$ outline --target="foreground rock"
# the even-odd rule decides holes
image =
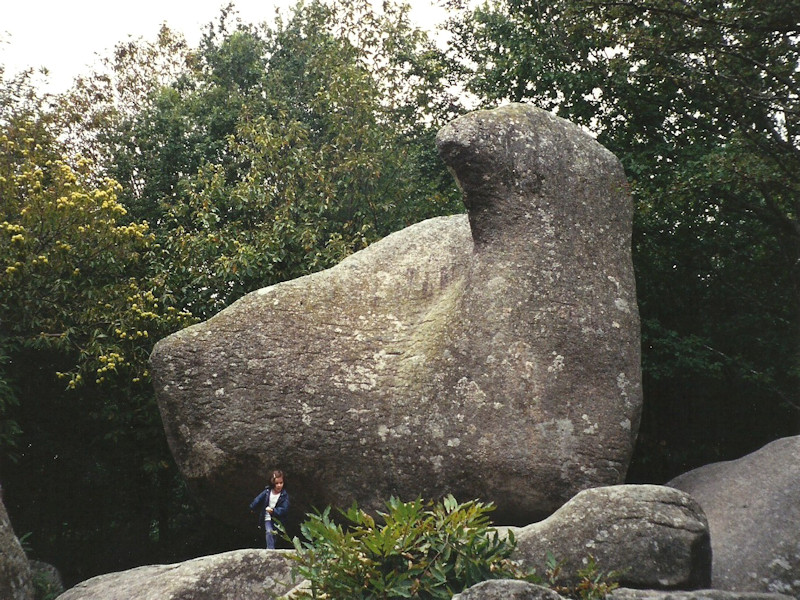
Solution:
[[[711,581],[711,551],[707,521],[698,503],[686,494],[668,487],[649,485],[623,485],[586,490],[580,493],[547,519],[513,531],[518,543],[513,558],[540,574],[546,573],[548,553],[562,563],[564,576],[575,574],[586,565],[587,559],[592,555],[602,573],[620,571],[619,583],[638,588],[668,589],[691,589],[708,587]]]
[[[330,504],[378,509],[389,496],[433,498],[450,492],[463,501],[478,496],[497,505],[496,522],[526,524],[550,514],[581,489],[623,482],[641,415],[639,325],[630,252],[631,202],[619,160],[574,125],[530,106],[513,105],[462,117],[440,131],[437,142],[441,155],[459,180],[470,215],[430,220],[391,235],[329,270],[254,292],[208,321],[159,341],[151,358],[157,396],[171,449],[188,483],[206,509],[222,519],[241,524],[242,507],[264,486],[259,477],[276,466],[288,472],[287,489],[296,491],[293,514]]]
[[[620,588],[608,596],[606,600],[794,600],[792,597],[780,594],[747,592],[735,592],[709,589],[686,591],[640,590]]]
[[[757,451],[737,460],[707,465],[680,476],[667,484],[690,493],[701,504],[709,522],[713,552],[713,574],[712,587],[724,590],[783,593],[800,598],[800,436],[776,440]]]
[[[453,597],[452,600],[561,600],[561,596],[551,589],[522,581],[501,579],[484,582],[476,585]]]
[[[0,597],[4,600],[33,600],[34,596],[33,584],[29,562],[13,529],[5,507],[2,501],[2,488],[0,488]]]
[[[96,577],[81,583],[58,596],[57,600],[273,600],[284,594],[293,586],[291,572],[293,562],[288,551],[238,550],[222,554],[200,558],[177,564],[145,566],[130,570]]]
[[[460,594],[454,595],[453,600],[559,600],[561,596],[546,588],[525,582],[510,580],[496,580],[484,582],[472,587]],[[792,600],[791,597],[779,594],[739,593],[709,589],[692,591],[677,591],[617,589],[606,600]]]

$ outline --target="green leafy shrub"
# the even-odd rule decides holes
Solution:
[[[62,586],[46,573],[40,572],[33,573],[34,598],[37,600],[54,600],[64,591]]]
[[[459,504],[451,495],[439,503],[424,503],[421,499],[406,503],[392,497],[387,503],[388,512],[379,514],[380,522],[355,506],[341,513],[349,524],[345,527],[331,519],[330,509],[310,516],[300,527],[305,541],[294,538],[298,574],[310,582],[310,587],[300,597],[316,599],[387,599],[391,598],[446,599],[481,581],[498,578],[520,578],[525,575],[509,558],[516,545],[513,534],[503,538],[491,525],[488,515],[494,506],[475,501]]]
[[[567,576],[563,573],[562,564],[549,552],[546,558],[546,566],[545,579],[540,583],[549,587],[562,596],[579,600],[601,600],[618,587],[617,581],[620,575],[617,571],[602,572],[593,556],[589,556],[585,566],[577,571],[576,576]]]

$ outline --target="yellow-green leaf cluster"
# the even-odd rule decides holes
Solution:
[[[145,259],[154,239],[147,224],[126,221],[126,210],[118,200],[120,185],[112,179],[92,180],[92,163],[79,159],[74,167],[46,152],[42,141],[22,136],[27,128],[18,127],[0,136],[0,191],[0,308],[4,335],[24,346],[51,348],[71,356],[71,369],[59,373],[73,389],[88,381],[105,384],[111,375],[122,376],[135,383],[147,377],[146,362],[152,332],[156,338],[164,331],[185,326],[188,314],[165,306],[155,294],[160,294],[158,283],[149,276]]]

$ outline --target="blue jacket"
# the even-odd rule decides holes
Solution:
[[[266,509],[268,505],[271,487],[267,486],[250,504],[250,510],[254,512],[257,508],[259,512],[259,523],[263,525],[265,518]],[[277,503],[272,514],[272,520],[280,521],[288,513],[289,507],[289,495],[285,488],[280,493]]]

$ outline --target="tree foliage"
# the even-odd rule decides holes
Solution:
[[[4,398],[2,447],[7,504],[24,500],[29,513],[18,524],[24,531],[37,529],[34,544],[51,547],[98,530],[96,518],[100,515],[112,529],[140,528],[145,539],[164,502],[156,498],[132,512],[129,489],[159,489],[152,481],[169,476],[168,454],[147,374],[147,360],[154,341],[192,321],[189,315],[174,308],[159,273],[150,268],[154,239],[146,223],[130,223],[118,198],[121,186],[110,178],[98,179],[93,163],[70,154],[58,136],[58,120],[46,103],[23,79],[2,83],[3,110],[0,126],[0,330],[3,354],[0,381]],[[48,505],[52,498],[59,498],[59,511],[52,511]]]
[[[115,94],[101,94],[108,106],[116,106],[114,98],[139,98],[107,112],[113,116],[87,137],[94,139],[105,161],[105,170],[124,186],[119,196],[132,221],[148,221],[161,250],[170,289],[185,301],[185,308],[200,317],[208,317],[249,290],[325,268],[380,237],[420,219],[460,210],[452,180],[436,157],[432,139],[443,117],[446,93],[437,91],[438,81],[421,67],[433,63],[434,49],[428,37],[408,22],[408,8],[387,3],[379,13],[368,3],[311,3],[297,5],[286,22],[279,18],[272,27],[241,23],[229,6],[205,32],[199,48],[182,52],[178,67],[161,56],[183,47],[168,30],[163,30],[156,45],[125,46],[109,69],[110,74],[94,77],[107,86],[82,82],[80,89],[115,89]],[[141,76],[140,56],[159,68],[148,77]],[[178,75],[169,85],[156,85],[167,73]],[[428,103],[421,109],[416,102],[422,97]]]
[[[463,11],[450,25],[465,87],[489,103],[510,100],[535,102],[591,129],[602,143],[621,158],[631,181],[635,202],[634,255],[643,328],[645,411],[640,443],[648,459],[658,462],[663,442],[679,449],[663,465],[665,477],[701,463],[750,450],[775,437],[796,432],[800,399],[797,394],[800,359],[800,204],[800,106],[796,92],[800,83],[797,2],[739,0],[723,3],[707,0],[635,0],[627,3],[598,0],[501,0]],[[685,431],[671,426],[674,419],[691,414]]]
[[[304,598],[349,598],[382,599],[398,598],[447,599],[473,585],[490,579],[507,578],[523,578],[524,574],[509,557],[515,548],[514,534],[502,538],[492,526],[487,516],[493,507],[478,502],[458,503],[451,495],[439,503],[425,503],[420,500],[404,502],[392,497],[387,503],[387,511],[378,515],[379,520],[354,506],[342,513],[347,525],[343,526],[332,520],[329,507],[323,513],[311,515],[302,525],[304,540],[294,539],[299,574],[311,584]]]

